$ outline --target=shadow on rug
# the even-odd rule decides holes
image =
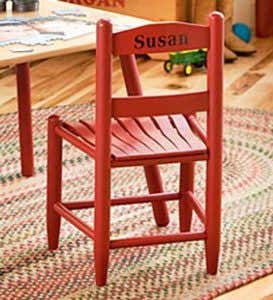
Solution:
[[[52,253],[47,251],[45,219],[46,185],[46,118],[54,112],[72,119],[91,117],[92,113],[90,105],[80,105],[33,111],[36,173],[35,178],[20,178],[20,172],[17,124],[17,114],[11,114],[0,117],[0,207],[1,229],[0,294],[5,300],[12,299],[121,299],[209,299],[273,272],[273,114],[251,110],[225,109],[225,121],[223,195],[223,210],[221,260],[218,276],[210,276],[205,273],[204,242],[194,242],[124,249],[111,251],[108,284],[105,288],[96,288],[94,284],[93,242],[63,220],[61,231],[60,248]],[[150,233],[162,233],[178,231],[178,212],[176,203],[168,203],[172,221],[167,229],[159,229],[155,227],[150,204],[117,207],[112,209],[112,236],[143,235]],[[63,196],[65,200],[89,199],[93,197],[93,162],[66,143],[64,150],[64,175]],[[113,171],[113,197],[146,192],[144,176],[141,168],[127,168]],[[164,165],[161,169],[166,191],[173,191],[177,189],[178,165]],[[204,200],[204,164],[199,163],[196,172],[196,191],[199,198]],[[93,223],[93,210],[86,210],[78,213],[86,222]],[[198,230],[201,226],[196,217],[193,221],[193,230]]]

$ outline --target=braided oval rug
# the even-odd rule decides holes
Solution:
[[[45,214],[46,190],[46,118],[55,112],[69,119],[88,118],[93,114],[90,105],[80,105],[33,111],[36,175],[32,178],[20,178],[20,172],[17,124],[17,114],[0,116],[0,171],[1,175],[0,204],[1,227],[0,294],[0,299],[108,299],[112,300],[153,299],[209,299],[273,272],[273,114],[258,111],[234,109],[225,109],[225,127],[223,173],[223,212],[221,257],[218,276],[210,276],[205,273],[204,241],[111,250],[108,284],[105,288],[96,288],[94,283],[93,242],[64,220],[62,224],[59,250],[49,253],[47,249]],[[178,231],[178,219],[177,204],[173,202],[168,204],[171,217],[171,222],[167,228],[159,229],[155,226],[150,205],[146,204],[111,208],[112,236],[119,237],[172,232]],[[92,199],[94,179],[93,164],[91,160],[67,144],[64,144],[64,153],[63,196],[65,200]],[[147,192],[142,168],[126,168],[113,171],[113,197]],[[164,165],[161,169],[166,191],[175,191],[178,186],[178,165]],[[198,163],[196,167],[196,192],[199,199],[204,199],[204,163]],[[85,210],[76,213],[91,225],[93,220],[93,210]],[[195,217],[193,223],[193,230],[199,230],[201,225]]]

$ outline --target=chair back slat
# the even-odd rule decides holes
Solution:
[[[112,99],[112,115],[114,118],[133,117],[155,116],[177,114],[190,114],[195,112],[204,111],[208,111],[208,103],[209,97],[207,91],[200,91],[202,92],[189,93],[185,94],[160,96],[140,96],[120,97],[116,97]]]
[[[209,27],[201,25],[191,24],[180,22],[160,22],[162,23],[150,24],[127,30],[113,34],[113,54],[118,55],[143,54],[151,53],[168,52],[187,50],[206,48],[208,48],[210,39],[209,34]]]

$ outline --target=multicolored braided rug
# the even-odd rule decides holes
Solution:
[[[195,242],[115,250],[111,252],[108,285],[103,288],[97,288],[94,283],[93,242],[65,221],[62,224],[59,250],[49,253],[47,249],[45,214],[46,190],[46,118],[55,112],[69,119],[89,118],[92,114],[89,104],[34,111],[34,126],[36,169],[36,175],[32,178],[21,178],[20,173],[17,122],[17,114],[0,116],[0,185],[1,250],[0,271],[0,298],[5,300],[28,299],[107,299],[111,300],[170,299],[209,299],[273,272],[273,114],[258,111],[234,109],[226,109],[225,115],[223,211],[221,260],[218,276],[205,275],[204,242]],[[164,233],[178,230],[178,216],[176,203],[169,204],[172,221],[166,229],[159,229],[155,227],[150,204],[137,205],[112,208],[112,236],[141,235],[160,232]],[[92,161],[66,143],[64,149],[63,196],[65,200],[88,199],[93,197],[94,174]],[[142,169],[138,168],[113,170],[113,196],[146,193],[146,187]],[[177,189],[178,169],[176,165],[169,165],[161,167],[166,190],[172,191]],[[197,178],[196,191],[199,198],[204,200],[204,163],[199,163],[196,169]],[[86,222],[92,224],[93,210],[86,210],[78,213]],[[201,226],[195,217],[192,228],[196,230]]]

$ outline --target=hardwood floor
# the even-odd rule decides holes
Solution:
[[[95,79],[94,81],[95,67],[94,53],[84,52],[33,63],[31,67],[32,81],[32,98],[33,108],[49,107],[59,105],[87,103],[94,99]],[[264,109],[273,112],[273,38],[256,40],[258,51],[253,57],[242,57],[235,64],[225,65],[225,105],[235,107]],[[181,92],[193,90],[199,90],[206,87],[205,73],[203,69],[195,70],[193,75],[189,77],[183,76],[181,67],[176,67],[172,74],[166,74],[163,70],[163,63],[157,61],[140,58],[138,59],[144,90],[149,94],[158,93]],[[219,297],[219,300],[238,300],[244,299],[251,300],[262,299],[273,300],[273,275],[271,275]],[[0,115],[17,111],[14,68],[10,67],[0,70]],[[125,90],[121,86],[123,82],[120,68],[117,60],[114,60],[113,90],[116,95],[124,94]]]
[[[33,63],[31,68],[32,80],[32,98],[33,108],[50,107],[48,106],[82,103],[87,103],[94,99],[95,82],[94,78],[95,68],[94,53],[88,52],[54,58],[47,60]],[[253,57],[242,57],[236,63],[225,65],[225,105],[246,108],[255,108],[273,111],[273,90],[272,86],[273,78],[273,51],[272,46],[273,42],[273,38],[256,40],[258,51]],[[181,66],[176,66],[171,74],[166,74],[163,70],[163,63],[153,60],[147,60],[139,58],[139,66],[142,77],[142,84],[147,94],[159,93],[180,92],[194,90],[199,90],[206,87],[205,73],[205,69],[198,69],[194,70],[194,74],[189,77],[183,75]],[[0,113],[7,113],[17,111],[14,68],[10,67],[5,69],[0,70],[0,86],[1,90],[0,99]],[[118,61],[114,60],[113,89],[114,93],[120,95],[125,92],[121,86],[123,82],[121,72]]]

